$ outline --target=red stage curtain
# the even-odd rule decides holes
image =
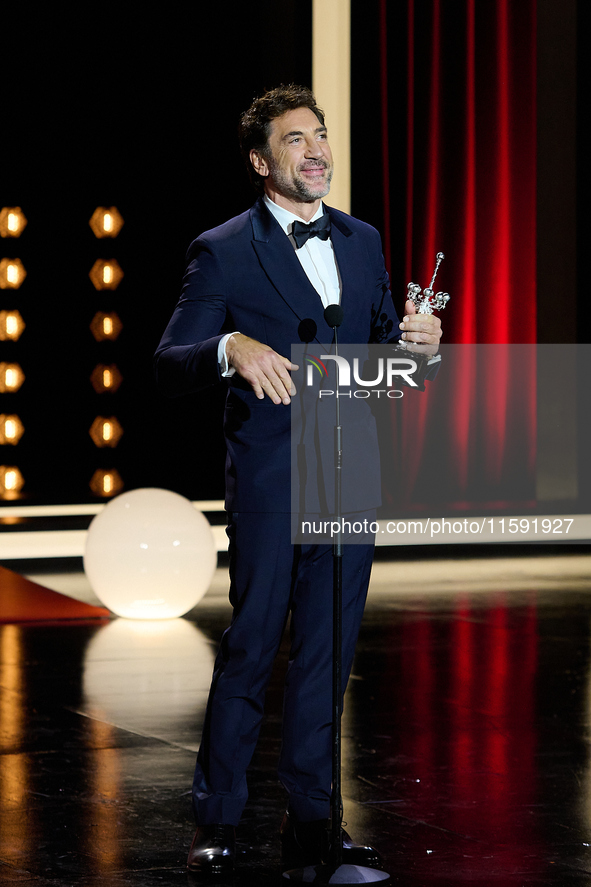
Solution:
[[[521,508],[532,507],[535,488],[536,370],[535,349],[529,349],[527,361],[511,345],[536,342],[536,0],[406,0],[405,6],[380,0],[380,80],[384,210],[383,225],[386,262],[401,252],[392,235],[393,194],[390,169],[395,164],[400,168],[400,138],[396,138],[390,113],[395,95],[404,87],[400,82],[401,27],[406,35],[406,171],[403,273],[394,268],[393,291],[402,295],[410,279],[425,287],[430,281],[438,250],[446,254],[434,288],[448,290],[453,298],[442,315],[445,343],[497,345],[493,350],[461,349],[441,372],[453,375],[453,380],[431,384],[421,400],[397,404],[392,422],[402,419],[399,436],[404,474],[394,499],[405,509],[446,503],[454,511],[510,508],[508,491],[517,466],[521,468],[513,496]],[[436,470],[430,504],[424,481]],[[439,438],[435,463],[429,449],[435,436]]]
[[[390,253],[391,190],[388,171],[392,162],[388,134],[394,123],[388,120],[389,94],[404,87],[397,81],[392,55],[400,41],[392,36],[401,25],[406,26],[406,240],[404,277],[426,286],[431,277],[437,250],[447,254],[436,283],[452,294],[453,301],[444,314],[446,343],[533,343],[536,335],[536,0],[406,0],[406,16],[399,5],[380,0],[380,65],[382,108],[382,151],[384,174],[384,235],[387,260]]]

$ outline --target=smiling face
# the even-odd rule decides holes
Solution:
[[[265,179],[264,188],[268,196],[277,203],[305,219],[311,218],[318,207],[320,199],[328,194],[333,171],[333,160],[327,137],[327,130],[312,110],[305,106],[285,113],[272,121],[270,135],[264,153],[254,150],[250,152],[250,158],[256,172]]]

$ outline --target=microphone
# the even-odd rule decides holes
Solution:
[[[324,311],[324,318],[329,327],[334,329],[340,326],[343,320],[344,314],[342,307],[338,304],[329,304]]]
[[[317,336],[317,323],[312,318],[304,318],[300,323],[298,327],[298,333],[301,342],[308,344]]]

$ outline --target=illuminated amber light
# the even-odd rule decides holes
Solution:
[[[123,429],[118,421],[115,417],[105,417],[99,416],[94,421],[89,431],[90,436],[97,447],[116,447],[120,440],[123,434]]]
[[[25,429],[19,417],[15,415],[0,414],[0,445],[9,444],[16,445],[19,441]]]
[[[0,288],[5,289],[16,289],[21,286],[26,276],[26,271],[20,259],[9,259],[5,258],[0,261]]]
[[[108,365],[98,364],[92,372],[90,379],[92,386],[97,393],[103,393],[107,392],[112,393],[116,392],[120,386],[122,381],[122,377],[120,372],[116,365]]]
[[[0,362],[0,393],[7,393],[16,392],[21,386],[25,379],[24,373],[19,365],[15,363]]]
[[[109,497],[117,495],[123,488],[124,484],[121,477],[116,469],[106,470],[98,469],[94,472],[89,485],[92,491],[96,495],[103,497]]]
[[[115,290],[119,284],[124,275],[122,270],[115,259],[103,260],[102,259],[95,262],[89,274],[91,281],[97,290]]]
[[[118,316],[115,312],[97,312],[94,316],[90,326],[91,331],[96,341],[109,340],[115,341],[122,330],[123,326]]]
[[[116,207],[97,207],[89,221],[89,225],[97,238],[116,237],[120,231],[124,223],[123,219]]]
[[[9,310],[11,311],[2,310],[0,313],[0,341],[8,340],[17,341],[25,328],[25,324],[18,310]]]
[[[11,466],[0,465],[0,498],[7,499],[17,498],[24,484],[24,479],[21,473],[17,467]]]
[[[23,231],[27,224],[27,220],[20,207],[3,207],[0,211],[0,236],[5,237],[19,237]]]

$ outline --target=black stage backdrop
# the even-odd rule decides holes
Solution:
[[[18,342],[0,342],[0,361],[18,361],[27,378],[19,392],[1,395],[0,413],[19,414],[26,431],[18,445],[0,447],[0,463],[19,467],[25,479],[24,502],[85,502],[94,498],[87,484],[96,468],[117,468],[127,488],[161,486],[195,498],[223,497],[224,446],[221,434],[221,390],[170,402],[154,391],[151,362],[154,351],[178,297],[187,244],[201,232],[246,209],[254,199],[240,155],[236,135],[238,115],[258,93],[281,82],[311,81],[311,0],[261,1],[256,8],[237,3],[97,4],[90,9],[68,4],[5,3],[2,8],[3,101],[1,206],[21,206],[29,222],[20,240],[0,240],[2,255],[22,260],[28,276],[19,290],[0,290],[0,310],[18,308],[27,326]],[[116,239],[95,239],[88,222],[96,206],[117,206],[126,224]],[[87,275],[97,258],[117,259],[125,275],[117,290],[97,292]],[[96,448],[87,432],[96,416],[116,416],[125,431],[117,448]],[[88,328],[96,311],[116,310],[124,328],[116,341],[96,343]],[[97,363],[116,364],[124,379],[116,394],[96,394],[88,380]]]

